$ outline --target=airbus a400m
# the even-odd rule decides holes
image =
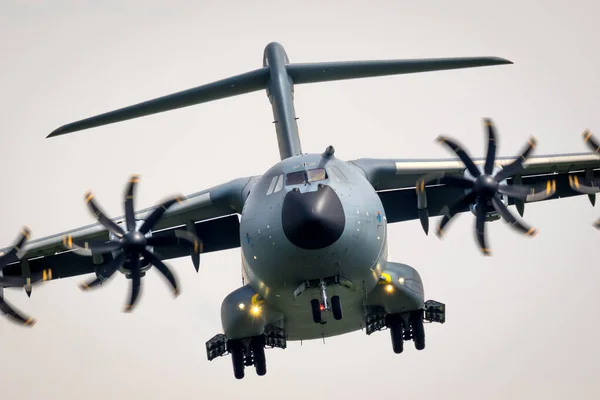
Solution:
[[[25,243],[31,232],[27,229],[0,261],[0,287],[24,288],[29,296],[33,286],[41,282],[94,273],[94,278],[81,285],[85,290],[100,286],[118,271],[131,280],[131,295],[125,309],[131,311],[136,304],[145,272],[154,266],[166,279],[175,294],[179,294],[179,283],[164,261],[190,255],[197,271],[201,254],[239,247],[242,255],[243,285],[224,298],[221,310],[222,332],[205,342],[208,360],[231,354],[235,378],[243,379],[246,367],[254,365],[258,376],[266,373],[265,347],[286,348],[287,342],[337,336],[363,328],[368,335],[386,328],[390,330],[393,352],[402,353],[405,341],[412,341],[418,351],[425,348],[424,321],[445,323],[445,304],[425,299],[423,283],[415,267],[389,260],[387,224],[419,219],[425,232],[429,231],[429,217],[442,216],[437,232],[440,237],[456,214],[470,211],[475,217],[476,240],[483,254],[491,254],[485,235],[485,222],[503,219],[528,237],[537,231],[518,219],[507,207],[515,205],[521,217],[526,203],[585,193],[594,202],[598,186],[594,172],[600,167],[596,143],[587,132],[585,138],[595,151],[581,154],[530,156],[537,142],[532,138],[518,157],[496,157],[497,137],[492,120],[483,120],[489,142],[485,158],[471,158],[459,144],[445,136],[439,139],[457,157],[446,159],[359,159],[346,162],[336,157],[333,146],[306,155],[301,148],[293,102],[294,86],[308,83],[409,73],[510,64],[508,60],[492,57],[342,62],[291,64],[281,44],[271,43],[264,49],[263,67],[243,74],[68,124],[50,133],[51,137],[258,90],[265,90],[272,107],[281,160],[262,175],[244,177],[183,197],[172,197],[157,206],[135,212],[135,189],[140,177],[132,176],[125,192],[125,217],[111,218],[103,212],[91,192],[84,199],[98,223]],[[31,326],[35,320],[18,312],[0,297],[0,309],[15,321]]]

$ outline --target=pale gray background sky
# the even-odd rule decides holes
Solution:
[[[500,155],[516,155],[532,133],[540,140],[536,154],[587,151],[579,135],[586,126],[600,133],[600,86],[597,17],[599,9],[594,1],[551,2],[411,1],[264,1],[126,2],[3,1],[0,5],[0,91],[3,187],[0,244],[10,244],[22,224],[29,224],[37,238],[93,222],[81,196],[90,187],[111,215],[122,214],[122,193],[129,173],[142,174],[137,206],[146,207],[177,191],[188,194],[240,176],[260,174],[279,159],[270,106],[264,91],[48,140],[43,139],[54,128],[72,121],[260,67],[263,48],[270,40],[283,43],[292,62],[463,56],[501,56],[514,61],[515,65],[331,83],[296,87],[296,107],[304,152],[319,152],[332,143],[339,158],[380,157],[400,158],[449,157],[447,150],[432,141],[443,132],[463,142],[473,155],[482,156],[485,148],[481,117],[491,116],[498,126]],[[417,267],[424,281],[427,297],[448,304],[448,323],[426,326],[427,349],[418,353],[411,344],[400,357],[392,352],[388,331],[367,337],[362,331],[322,342],[290,343],[288,349],[267,351],[268,375],[258,378],[252,370],[242,382],[233,378],[230,358],[206,361],[204,342],[220,331],[221,299],[240,285],[240,250],[205,255],[198,275],[187,258],[170,262],[182,282],[182,295],[174,301],[160,277],[152,271],[144,281],[144,296],[133,315],[120,313],[129,288],[121,275],[100,291],[80,293],[77,277],[35,288],[31,300],[21,291],[7,291],[8,300],[40,320],[30,331],[0,319],[0,392],[3,399],[208,398],[362,398],[375,395],[429,399],[591,399],[600,398],[597,305],[600,300],[600,273],[595,258],[600,235],[591,225],[600,214],[584,197],[527,206],[525,220],[541,230],[535,239],[520,237],[501,222],[487,226],[494,257],[482,258],[473,239],[473,215],[462,214],[443,241],[424,235],[418,221],[390,225],[390,258]]]

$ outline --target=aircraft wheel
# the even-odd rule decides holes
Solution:
[[[392,346],[395,353],[399,354],[403,352],[404,335],[403,322],[399,316],[395,315],[390,315],[388,318],[388,324],[390,331]]]
[[[252,339],[251,348],[253,354],[254,360],[254,364],[257,375],[262,376],[266,375],[266,361],[264,345],[264,336],[259,336]]]
[[[423,350],[425,347],[425,336],[423,320],[422,313],[418,312],[412,316],[411,321],[413,333],[413,339],[415,346],[416,350]]]
[[[342,305],[339,296],[336,295],[331,298],[331,302],[332,312],[335,320],[341,320],[343,315]]]
[[[229,350],[231,354],[234,373],[236,379],[243,379],[245,374],[244,371],[245,367],[244,362],[244,347],[240,340],[232,340],[229,344]]]
[[[312,299],[311,301],[311,305],[313,320],[316,323],[320,323],[322,318],[321,310],[320,307],[320,303],[318,299]]]

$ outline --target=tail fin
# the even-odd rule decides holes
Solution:
[[[300,84],[423,72],[511,64],[508,60],[495,57],[483,57],[395,60],[361,61],[291,64],[283,47],[277,43],[271,43],[265,47],[262,68],[246,73],[116,110],[78,121],[59,127],[46,137],[51,137],[180,108],[260,90],[266,89],[273,109],[281,159],[302,154],[293,103],[294,84]]]

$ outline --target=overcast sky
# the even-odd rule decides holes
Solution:
[[[264,47],[273,40],[283,44],[292,62],[434,57],[495,56],[510,58],[514,65],[296,86],[295,99],[303,151],[320,152],[334,144],[337,158],[435,158],[451,154],[433,140],[442,132],[463,142],[474,157],[484,155],[485,145],[481,117],[493,117],[499,132],[499,155],[516,156],[531,134],[538,138],[537,154],[586,152],[580,133],[587,127],[600,133],[600,89],[597,6],[595,1],[538,2],[410,1],[262,1],[126,2],[5,1],[0,2],[0,118],[2,182],[0,248],[12,243],[21,225],[28,224],[38,238],[94,222],[83,201],[83,193],[90,188],[111,216],[122,215],[123,188],[130,173],[141,173],[137,207],[147,207],[176,192],[187,194],[242,176],[261,174],[279,159],[270,105],[263,91],[51,139],[44,136],[64,123],[259,68]],[[22,290],[5,291],[8,300],[40,321],[33,329],[25,329],[0,318],[0,395],[4,399],[96,399],[231,398],[290,399],[389,396],[417,399],[592,399],[600,398],[597,305],[600,301],[600,271],[595,253],[600,235],[591,225],[600,213],[582,196],[526,206],[525,221],[541,230],[536,238],[521,237],[502,222],[487,225],[492,258],[482,257],[473,238],[474,216],[461,214],[443,240],[423,234],[418,220],[389,226],[390,259],[417,267],[424,281],[426,297],[447,303],[447,323],[426,325],[427,348],[419,353],[410,342],[401,356],[393,353],[388,331],[368,336],[361,331],[321,341],[288,344],[288,350],[266,350],[268,374],[260,378],[250,369],[243,381],[234,380],[230,357],[207,362],[204,342],[221,331],[220,306],[223,298],[241,285],[239,249],[204,255],[198,275],[187,257],[170,262],[181,282],[182,295],[174,301],[161,276],[151,271],[144,280],[144,294],[133,315],[120,312],[128,294],[128,282],[120,274],[107,287],[85,294],[78,289],[79,277],[36,287],[30,300]]]

